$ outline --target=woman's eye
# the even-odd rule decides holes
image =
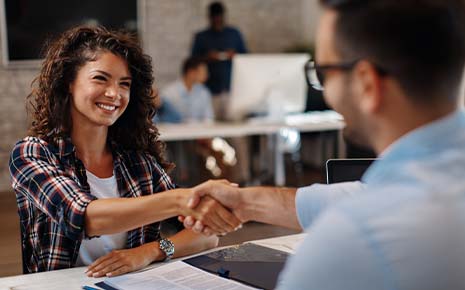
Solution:
[[[131,84],[128,82],[121,82],[120,85],[124,87],[129,88]]]
[[[96,75],[98,76],[94,76],[93,79],[99,80],[102,81],[106,81],[106,78],[104,76]]]

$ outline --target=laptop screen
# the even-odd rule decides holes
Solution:
[[[360,180],[363,175],[368,168],[376,159],[331,159],[327,161],[326,166],[327,182],[328,184],[341,182],[354,181]]]

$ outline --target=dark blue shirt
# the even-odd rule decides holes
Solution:
[[[207,29],[196,34],[194,40],[192,50],[192,56],[202,57],[206,57],[208,53],[213,50],[221,52],[225,52],[229,50],[233,50],[237,53],[246,53],[247,51],[241,33],[236,28],[230,27],[226,27],[221,31],[216,31],[210,28]],[[209,62],[208,66],[209,70],[209,78],[206,83],[206,85],[214,95],[221,93],[221,92],[230,90],[232,62],[231,60],[227,60],[223,61],[219,61]]]

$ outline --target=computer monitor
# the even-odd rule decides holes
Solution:
[[[304,72],[304,66],[310,57],[308,54],[245,54],[241,55],[236,55],[233,60],[233,65],[231,87],[231,93],[227,110],[227,118],[231,120],[239,120],[251,115],[268,115],[273,118],[280,118],[289,113],[301,112],[305,109],[307,88]]]

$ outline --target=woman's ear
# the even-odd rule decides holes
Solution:
[[[71,82],[70,83],[68,86],[68,95],[70,99],[71,99],[71,98],[73,94],[74,88],[74,84],[75,83]]]

